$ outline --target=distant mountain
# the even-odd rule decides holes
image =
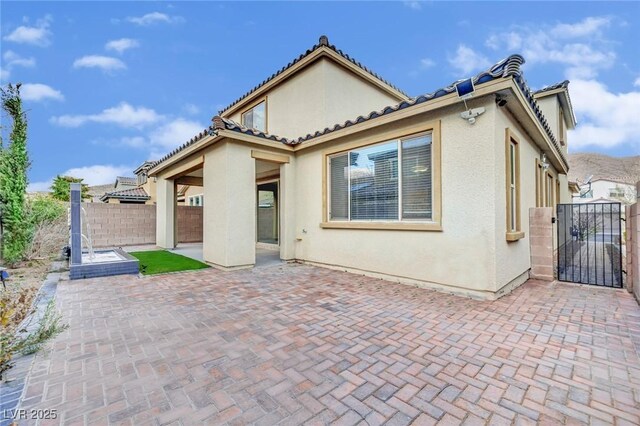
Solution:
[[[576,181],[583,182],[588,176],[593,175],[593,180],[600,179],[615,181],[622,183],[634,184],[640,180],[640,156],[620,157],[614,157],[601,154],[591,153],[576,153],[574,154],[569,154],[568,159],[570,168],[568,176],[570,181]]]

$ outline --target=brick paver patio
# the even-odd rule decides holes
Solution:
[[[640,424],[640,308],[626,291],[532,281],[496,302],[482,302],[346,273],[301,265],[289,265],[231,272],[211,270],[143,278],[121,277],[59,283],[58,302],[70,327],[34,363],[21,408],[57,409],[58,417],[53,423],[78,424],[182,424],[206,423],[215,424],[370,424],[559,424]]]

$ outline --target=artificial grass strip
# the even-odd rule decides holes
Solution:
[[[155,274],[173,272],[193,270],[208,268],[208,265],[197,260],[170,252],[165,250],[156,250],[152,251],[142,251],[128,253],[139,260],[140,272],[145,275],[151,275]]]

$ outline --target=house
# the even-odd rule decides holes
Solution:
[[[130,177],[117,176],[113,184],[108,184],[89,186],[88,193],[90,196],[89,202],[101,202],[114,203],[119,201],[117,193],[121,191],[133,189],[137,187],[136,178]],[[116,194],[112,196],[107,194]]]
[[[464,105],[453,84],[416,97],[411,97],[333,45],[323,35],[318,43],[218,113],[211,126],[152,165],[147,176],[155,178],[157,205],[157,245],[174,248],[177,187],[186,183],[200,186],[204,195],[203,257],[209,264],[226,269],[250,267],[256,263],[256,244],[270,244],[279,250],[280,258],[365,274],[410,284],[491,299],[526,281],[531,267],[529,237],[529,208],[571,202],[567,176],[567,131],[576,125],[566,81],[532,93],[527,85],[521,68],[525,58],[514,54],[471,78],[475,89]],[[484,112],[470,119],[467,110]]]
[[[133,171],[136,176],[136,187],[140,189],[139,194],[144,197],[144,203],[149,204],[156,204],[156,199],[155,195],[156,191],[155,184],[155,179],[149,179],[148,172],[151,167],[154,163],[153,161],[145,161]],[[179,185],[177,189],[177,205],[202,206],[204,199],[203,201],[202,187],[195,185]]]
[[[576,182],[578,189],[573,196],[573,203],[602,203],[619,202],[630,205],[637,201],[636,184],[640,179],[640,156],[622,157],[613,157],[601,154],[587,153],[570,154],[568,159],[571,167],[570,179]]]

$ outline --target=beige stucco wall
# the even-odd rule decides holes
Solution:
[[[151,198],[147,200],[146,204],[156,204],[157,200],[156,195],[156,182],[155,182],[153,177],[149,178],[148,178],[146,183],[141,186],[147,193]]]
[[[395,98],[345,70],[330,59],[322,58],[266,93],[267,99],[267,131],[275,135],[293,138],[305,135],[345,121],[398,102]],[[240,123],[242,109],[229,117]]]
[[[497,231],[495,235],[496,243],[497,272],[496,281],[499,288],[510,283],[527,272],[530,268],[530,249],[529,208],[536,208],[536,159],[540,160],[542,152],[516,122],[500,108],[497,108],[494,143],[496,160],[495,176],[496,190],[496,210],[495,221]],[[509,243],[506,239],[506,164],[505,131],[507,127],[520,139],[520,207],[521,229],[525,234],[524,238]],[[556,181],[559,175],[551,164],[548,171],[554,178],[554,203],[555,199]],[[556,225],[553,225],[554,246],[555,246]],[[544,179],[542,183],[543,198],[544,200]],[[565,180],[565,186],[568,193],[568,187]],[[555,207],[552,212],[555,217]],[[561,200],[563,195],[561,189]]]
[[[163,248],[174,248],[176,243],[176,231],[175,227],[176,213],[176,194],[174,182],[159,175],[156,184],[157,207],[156,212],[156,244]]]
[[[256,227],[256,202],[255,161],[251,156],[251,147],[246,144],[231,143],[217,143],[205,153],[203,173],[204,183],[204,196],[203,219],[204,223],[203,238],[203,255],[205,261],[223,267],[240,267],[253,265],[255,261]]]
[[[551,95],[536,100],[552,130],[558,141],[562,140],[566,141],[564,145],[560,144],[561,150],[566,156],[568,152],[567,127],[566,119],[561,128],[560,125],[560,103],[557,95]],[[567,113],[564,111],[563,115]]]
[[[327,229],[319,228],[322,221],[322,167],[324,146],[299,152],[296,159],[296,225],[297,231],[296,258],[306,261],[382,274],[387,278],[414,281],[452,291],[477,295],[495,291],[495,263],[494,178],[495,159],[492,149],[487,149],[494,141],[493,117],[496,108],[492,99],[484,104],[488,110],[473,126],[459,117],[460,107],[456,106],[441,111],[437,114],[426,114],[384,126],[384,132],[441,118],[442,152],[442,232],[422,231]],[[346,144],[356,138],[351,137],[341,140],[339,144]],[[366,142],[366,133],[357,137]],[[478,99],[470,104],[478,107]],[[332,141],[331,146],[339,146]]]

